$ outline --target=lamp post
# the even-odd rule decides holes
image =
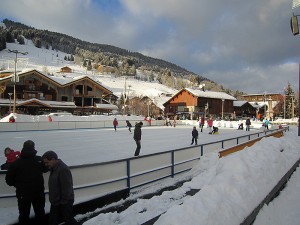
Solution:
[[[9,97],[9,115],[11,112],[11,95],[14,93],[8,93]]]
[[[19,82],[19,79],[16,73],[17,61],[17,55],[19,54],[26,55],[29,53],[27,52],[20,52],[17,50],[12,50],[8,49],[8,52],[11,53],[15,53],[15,68],[14,75],[12,79],[12,80],[14,84],[14,94],[13,92],[14,97],[13,112],[14,114],[16,110],[16,83]]]
[[[222,121],[224,117],[224,103],[225,99],[222,99]]]
[[[147,102],[148,110],[148,114],[147,112],[149,118],[150,114],[150,106],[152,105],[152,101],[151,100]]]

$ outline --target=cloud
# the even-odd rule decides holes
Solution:
[[[2,0],[0,12],[1,16],[41,29],[45,29],[70,35],[91,42],[113,45],[133,51],[137,51],[150,56],[163,59],[176,64],[200,75],[207,74],[208,78],[221,84],[226,88],[236,89],[253,93],[266,89],[276,91],[289,82],[298,84],[299,39],[291,34],[289,21],[292,14],[291,1],[281,0],[262,0],[242,1],[230,0],[226,1],[196,0],[109,0],[55,0],[51,1],[41,0]],[[279,79],[274,79],[274,75],[278,77],[284,76]],[[267,86],[264,82],[268,82]]]

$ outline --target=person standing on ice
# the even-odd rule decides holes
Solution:
[[[192,132],[192,140],[191,144],[192,146],[195,141],[195,145],[197,145],[198,133],[198,131],[194,125]]]
[[[246,120],[246,131],[250,131],[250,127],[251,123],[249,116]]]
[[[209,132],[212,132],[213,122],[213,120],[211,116],[210,118],[207,122],[207,124],[209,128]]]
[[[201,130],[200,129],[201,133],[203,130],[205,119],[204,121],[204,116],[202,116],[199,121],[199,127]]]
[[[269,121],[266,117],[265,122],[265,127],[268,131],[269,129],[268,124],[269,126]]]
[[[116,132],[116,127],[118,126],[118,122],[116,118],[113,120],[113,125]]]
[[[136,147],[137,145],[136,150],[134,156],[139,156],[141,147],[141,134],[142,136],[141,128],[143,124],[143,122],[138,122],[140,123],[136,123],[134,131],[134,137],[133,137],[136,143]]]
[[[126,125],[128,128],[128,129],[130,132],[131,134],[131,127],[132,127],[131,123],[127,120],[126,121]]]

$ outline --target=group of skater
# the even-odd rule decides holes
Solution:
[[[213,126],[213,119],[211,116],[207,121],[207,125],[209,129],[209,134],[218,134],[219,130],[218,127]],[[192,138],[191,145],[193,145],[195,143],[196,146],[198,144],[197,140],[198,140],[199,133],[196,127],[197,126],[194,126],[192,132]],[[199,118],[199,126],[200,132],[203,132],[203,130],[205,122],[204,116]]]
[[[142,133],[141,129],[143,125],[143,122],[136,122],[134,130],[134,133],[133,138],[136,143],[136,149],[134,155],[135,156],[139,156],[141,148],[141,139]],[[126,126],[131,134],[132,130],[131,132],[132,125],[129,120],[126,120]],[[114,130],[117,131],[118,122],[116,118],[113,121]]]
[[[74,195],[72,174],[69,168],[58,156],[54,151],[47,151],[42,156],[38,156],[35,148],[35,144],[32,140],[28,140],[23,143],[23,147],[21,151],[15,151],[9,147],[5,148],[5,154],[7,158],[4,169],[7,170],[5,178],[7,185],[15,187],[19,214],[18,220],[20,225],[57,225],[63,222],[67,225],[76,225],[81,224],[74,219],[73,212]],[[43,174],[49,171],[50,173],[48,183],[49,190],[50,212],[48,218],[46,218],[45,209],[45,191]],[[34,219],[30,220],[30,215],[31,205],[35,215]]]

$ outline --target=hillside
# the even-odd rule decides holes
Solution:
[[[6,38],[6,42],[10,42],[14,39],[21,40],[20,36],[23,36],[27,39],[32,40],[36,47],[43,47],[61,51],[71,55],[75,55],[83,59],[91,59],[95,64],[99,64],[117,67],[121,72],[130,73],[130,71],[126,71],[125,65],[123,68],[118,67],[117,63],[118,62],[127,63],[129,67],[133,67],[137,68],[142,67],[147,70],[158,72],[163,72],[167,69],[176,76],[185,77],[191,75],[199,77],[199,80],[209,80],[197,75],[177,65],[160,59],[149,57],[137,52],[132,52],[128,50],[110,45],[86,42],[70,36],[63,34],[46,30],[41,30],[19,23],[5,19],[3,22],[7,28],[0,33],[1,38]]]
[[[201,83],[205,83],[207,89],[214,91],[223,91],[238,98],[242,94],[238,91],[234,92],[221,86],[210,80],[187,70],[177,65],[163,60],[150,57],[134,52],[117,47],[109,45],[86,42],[70,36],[63,34],[46,30],[41,30],[19,23],[6,19],[3,22],[3,27],[0,27],[0,50],[6,49],[9,44],[18,43],[25,46],[30,40],[36,48],[53,51],[51,58],[66,64],[72,63],[75,65],[85,67],[87,71],[95,72],[99,66],[104,67],[103,72],[117,76],[125,76],[137,79],[141,79],[147,81],[156,81],[173,89],[179,90],[183,88],[193,86],[198,87]],[[49,66],[46,62],[40,63]],[[6,69],[2,65],[1,70]],[[58,52],[62,53],[58,57]]]

